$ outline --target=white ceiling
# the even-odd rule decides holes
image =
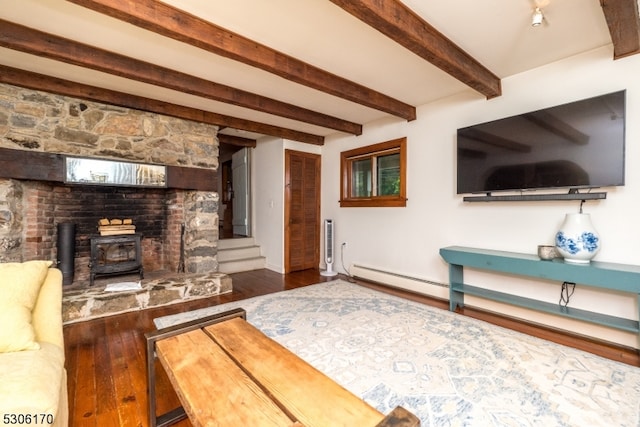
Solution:
[[[346,12],[328,0],[164,0],[169,4],[291,56],[414,106],[471,89]],[[62,0],[2,0],[0,18],[196,76],[358,123],[364,124],[383,118],[387,114],[286,80],[266,72],[159,35]],[[611,40],[599,0],[551,0],[544,10],[546,22],[538,28],[530,26],[534,0],[404,0],[405,4],[500,78],[504,78],[570,56],[611,44]],[[0,64],[236,117],[324,136],[337,131],[134,81],[0,47]]]

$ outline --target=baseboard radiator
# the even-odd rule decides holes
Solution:
[[[414,292],[438,298],[448,300],[449,298],[449,289],[448,284],[440,283],[421,278],[414,277],[409,275],[388,271],[359,264],[352,264],[349,271],[352,277],[392,287],[404,289]]]

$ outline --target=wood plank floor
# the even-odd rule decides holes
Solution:
[[[294,288],[329,280],[321,276],[316,269],[284,275],[266,270],[233,274],[233,293],[169,306],[134,312],[66,325],[64,331],[70,417],[70,426],[147,426],[146,348],[144,334],[155,329],[153,318]],[[163,413],[180,406],[178,400],[161,368],[158,368],[158,412]],[[186,421],[177,425],[191,425]]]
[[[332,279],[321,276],[317,270],[310,270],[283,275],[267,270],[259,270],[250,272],[232,274],[233,293],[169,306],[134,312],[68,325],[64,329],[70,420],[70,426],[148,426],[147,414],[146,355],[144,334],[155,329],[153,319],[158,317],[251,297],[300,287]],[[639,366],[640,362],[637,351],[581,338],[546,328],[537,327],[492,314],[466,308],[463,314],[563,344],[598,354],[612,359]],[[157,367],[158,412],[164,413],[179,406],[179,401],[162,369]],[[362,285],[384,290],[397,295],[444,309],[448,309],[448,303],[398,290],[358,281]],[[182,421],[178,426],[190,426],[189,421]]]

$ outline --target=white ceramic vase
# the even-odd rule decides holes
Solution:
[[[591,220],[590,215],[586,213],[571,213],[566,215],[565,220],[556,235],[555,241],[557,250],[566,262],[582,264],[588,264],[600,249],[601,243],[599,235],[593,226]]]

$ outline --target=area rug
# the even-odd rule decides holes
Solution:
[[[245,308],[249,322],[386,415],[399,404],[417,415],[426,426],[640,426],[640,369],[443,310],[431,307],[343,281],[338,280],[155,319],[156,327],[162,328],[238,307]]]

